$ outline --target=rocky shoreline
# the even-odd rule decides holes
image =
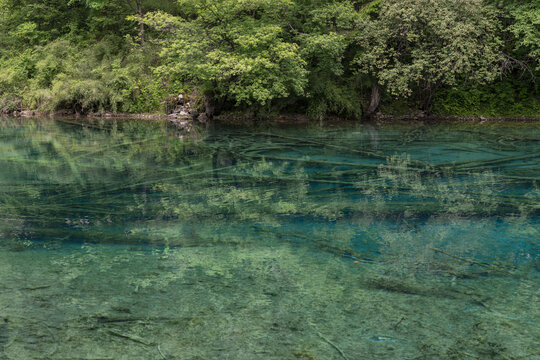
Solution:
[[[215,121],[227,124],[251,124],[262,121],[270,123],[285,124],[300,124],[312,122],[330,123],[343,122],[373,122],[377,123],[424,122],[428,123],[443,122],[473,122],[477,123],[490,122],[540,122],[540,117],[497,117],[475,116],[437,115],[430,115],[419,112],[409,114],[403,115],[395,115],[378,113],[369,119],[359,120],[346,119],[337,117],[329,117],[322,120],[313,119],[303,114],[281,114],[263,119],[255,119],[249,116],[234,114],[223,114],[213,117]],[[190,128],[195,124],[206,124],[209,120],[208,116],[190,108],[189,102],[176,106],[169,114],[149,113],[151,114],[114,113],[110,112],[81,114],[67,110],[51,112],[42,112],[30,110],[2,112],[0,116],[8,116],[26,118],[48,117],[81,118],[132,119],[166,120],[180,128]]]

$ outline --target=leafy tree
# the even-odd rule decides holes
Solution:
[[[293,4],[291,0],[179,0],[186,15],[175,22],[174,41],[165,49],[163,54],[167,60],[166,71],[171,73],[172,77],[193,85],[202,92],[205,97],[207,115],[213,116],[215,101],[226,101],[234,103],[238,106],[269,106],[273,100],[287,97],[292,94],[303,94],[306,84],[305,62],[301,57],[298,45],[287,40],[285,29],[287,24],[283,21],[289,8]],[[170,17],[164,16],[161,22],[164,27],[170,21]]]
[[[21,48],[43,45],[62,36],[85,28],[85,22],[87,11],[83,8],[79,6],[72,6],[68,2],[61,0],[3,0],[0,4],[0,37],[1,51],[20,51]]]
[[[504,31],[503,32],[505,44],[504,50],[505,60],[503,64],[503,71],[510,73],[516,69],[523,71],[531,75],[533,82],[540,71],[540,0],[531,0],[527,1],[515,0],[486,0],[498,8]],[[532,73],[535,66],[537,74]]]
[[[538,67],[540,70],[540,1],[536,0],[528,3],[525,3],[512,9],[512,13],[515,19],[515,23],[510,27],[510,31],[518,38],[517,44],[518,49],[523,49],[527,52],[529,56],[535,59]]]
[[[303,112],[316,119],[331,115],[352,118],[375,112],[385,90],[388,95],[383,98],[392,109],[391,95],[412,99],[401,102],[409,112],[413,106],[445,113],[457,113],[460,108],[467,113],[500,114],[532,114],[537,112],[540,65],[540,0],[274,0],[0,0],[0,111],[28,108],[41,110],[72,109],[78,112],[108,111],[157,112],[167,97],[180,92],[192,92],[205,99],[207,115],[212,115],[217,107],[252,114],[284,111]],[[371,86],[372,101],[367,111],[363,111],[364,93]],[[480,99],[481,106],[472,105],[470,99]],[[509,106],[518,102],[526,105]]]
[[[380,101],[379,86],[383,86],[391,95],[408,97],[415,93],[420,96],[420,106],[426,110],[429,106],[434,92],[443,85],[455,86],[464,81],[485,83],[493,80],[498,75],[499,51],[500,41],[497,36],[498,26],[494,12],[483,4],[481,0],[450,0],[446,1],[428,0],[388,0],[382,3],[378,17],[374,19],[366,18],[362,21],[357,40],[361,49],[355,60],[359,71],[370,76],[373,82],[372,100],[367,114],[371,114],[378,108]]]
[[[122,9],[126,12],[128,21],[129,20],[138,22],[139,26],[138,37],[141,44],[145,44],[145,21],[147,12],[162,10],[174,13],[178,12],[178,5],[176,0],[84,0],[87,6],[93,9],[100,10],[112,7],[116,7]],[[79,0],[71,0],[75,2]]]
[[[295,41],[300,44],[301,54],[307,64],[309,82],[306,93],[307,103],[307,113],[314,117],[322,117],[328,114],[334,114],[348,117],[359,118],[362,113],[361,103],[358,98],[358,88],[360,84],[356,76],[350,72],[349,64],[356,47],[353,31],[360,15],[351,1],[326,1],[316,3],[312,2],[296,4],[297,15],[290,20],[293,22],[292,31]]]

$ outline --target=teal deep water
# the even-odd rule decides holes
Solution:
[[[358,124],[310,125],[238,128],[196,128],[184,135],[167,123],[135,120],[27,120],[0,118],[0,359],[506,359],[539,359],[540,181],[540,124],[508,122],[374,125]]]

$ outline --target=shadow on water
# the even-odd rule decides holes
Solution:
[[[70,358],[289,359],[356,359],[362,356],[375,359],[533,358],[537,355],[538,285],[540,224],[540,125],[532,123],[522,124],[357,125],[235,129],[195,129],[192,136],[183,136],[164,122],[96,120],[82,124],[74,121],[4,119],[0,121],[0,321],[0,358]]]

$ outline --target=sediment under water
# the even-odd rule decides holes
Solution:
[[[0,124],[0,359],[474,359],[533,359],[539,357],[539,339],[540,139],[540,123],[385,125],[344,124],[321,127],[313,125],[240,129],[197,129],[189,136],[181,136],[166,123],[138,121],[78,121],[1,119]]]

